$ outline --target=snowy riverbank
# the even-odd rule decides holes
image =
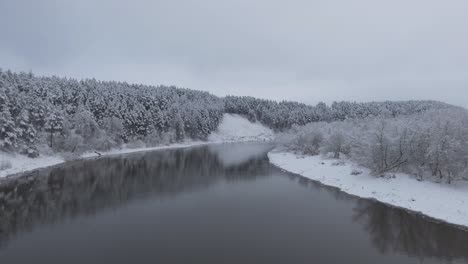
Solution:
[[[395,206],[418,212],[433,218],[446,222],[466,227],[468,227],[468,183],[462,182],[453,185],[441,184],[426,181],[420,182],[410,176],[402,174],[396,174],[396,178],[379,178],[370,175],[370,171],[364,168],[359,168],[355,166],[350,162],[338,165],[336,160],[324,159],[319,156],[301,156],[285,152],[270,152],[268,155],[271,163],[287,171],[301,175],[312,180],[318,181],[325,185],[336,187],[349,194],[364,198],[371,198]],[[353,170],[363,172],[358,175],[352,175]]]
[[[251,122],[245,118],[241,116],[233,114],[225,114],[217,131],[208,137],[208,141],[187,141],[182,143],[178,143],[153,147],[129,148],[125,146],[105,152],[90,152],[82,154],[78,159],[83,159],[101,156],[107,156],[147,151],[190,147],[208,144],[221,143],[226,143],[252,141],[261,141],[272,140],[274,135],[271,130],[260,124]],[[0,152],[0,165],[4,163],[7,168],[0,169],[0,178],[25,172],[56,165],[66,162],[60,155],[52,156],[41,156],[37,158],[29,158],[23,155],[16,155]]]
[[[0,171],[0,178],[25,172],[56,165],[66,162],[61,156],[41,156],[37,158],[29,158],[25,156],[21,155],[13,155],[2,153],[0,153],[0,162],[5,162],[10,163],[11,167]],[[85,153],[76,159],[83,159],[96,157],[103,156],[107,156],[147,151],[188,147],[200,145],[210,143],[208,142],[198,142],[190,142],[173,144],[165,146],[150,147],[136,148],[129,148],[123,147],[119,149],[115,149],[105,152],[93,152]]]

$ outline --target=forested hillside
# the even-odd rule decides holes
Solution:
[[[410,101],[392,102],[394,101],[361,103],[341,101],[343,102],[335,102],[329,107],[323,102],[314,106],[301,103],[284,101],[280,102],[249,97],[227,96],[225,99],[225,106],[226,112],[244,115],[248,117],[251,121],[258,121],[277,131],[282,131],[290,128],[294,125],[302,126],[312,122],[323,122],[340,121],[352,119],[360,119],[370,117],[394,117],[421,113],[431,109],[440,109],[453,108],[453,106],[443,103],[435,101]]]
[[[173,87],[130,84],[124,82],[100,81],[93,79],[80,80],[56,77],[38,77],[30,73],[18,73],[0,70],[0,150],[6,152],[22,153],[34,158],[40,153],[66,153],[75,155],[90,150],[106,150],[126,144],[137,146],[151,146],[182,141],[187,138],[204,140],[217,128],[224,112],[244,115],[253,121],[258,121],[276,131],[282,131],[297,125],[301,126],[312,122],[345,120],[359,118],[382,116],[392,117],[422,112],[431,109],[449,108],[446,104],[430,101],[384,102],[380,103],[361,103],[339,102],[328,106],[322,102],[315,106],[292,102],[278,102],[248,97],[231,97],[221,98],[205,92]]]
[[[216,129],[224,111],[223,100],[206,92],[162,86],[157,87],[116,82],[105,82],[89,79],[80,81],[72,79],[53,77],[36,77],[32,74],[5,72],[0,72],[0,151],[18,151],[34,156],[41,150],[49,148],[55,152],[80,152],[91,149],[104,150],[120,145],[124,142],[141,144],[154,145],[182,140],[186,138],[203,139]]]

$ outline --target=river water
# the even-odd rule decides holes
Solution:
[[[217,263],[401,263],[468,263],[468,233],[455,227],[373,201],[356,198],[296,175],[284,172],[270,164],[266,154],[271,147],[265,144],[237,143],[139,153],[73,162],[0,181],[0,264],[31,263]]]

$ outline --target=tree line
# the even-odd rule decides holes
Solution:
[[[323,122],[342,121],[352,119],[360,119],[372,117],[395,117],[415,114],[424,112],[431,109],[443,109],[452,108],[453,106],[440,102],[434,101],[401,101],[397,102],[393,101],[360,103],[343,101],[341,102],[334,102],[329,106],[322,102],[314,106],[296,102],[284,101],[279,102],[251,97],[228,96],[224,99],[226,112],[247,116],[252,121],[258,121],[276,131],[284,131],[291,128],[295,125],[302,126],[314,122]]]
[[[104,82],[93,79],[79,80],[55,77],[37,77],[30,73],[14,73],[10,71],[0,71],[0,151],[19,152],[33,156],[37,156],[39,152],[59,152],[78,153],[88,150],[107,150],[125,143],[141,145],[155,145],[180,141],[186,138],[203,139],[216,129],[222,117],[224,110],[223,100],[206,92],[163,86],[153,86],[130,84],[123,82]]]
[[[146,146],[153,146],[191,139],[203,140],[218,127],[224,113],[232,113],[244,115],[252,121],[257,121],[277,131],[284,131],[294,126],[302,126],[312,122],[328,122],[378,116],[399,116],[423,112],[432,109],[443,109],[450,106],[442,103],[431,101],[419,101],[368,103],[336,102],[329,106],[322,102],[315,106],[294,102],[279,102],[248,97],[228,96],[224,98],[218,97],[206,92],[174,87],[131,84],[125,82],[103,81],[92,79],[79,80],[68,78],[35,76],[31,73],[6,71],[0,70],[0,151],[20,153],[36,158],[40,153],[47,154],[59,153],[75,155],[92,150],[107,150],[126,144],[131,147]]]

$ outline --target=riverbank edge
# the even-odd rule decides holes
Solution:
[[[215,131],[205,140],[194,140],[188,139],[182,142],[152,147],[129,148],[125,145],[109,151],[103,152],[90,151],[79,156],[68,160],[58,154],[46,156],[40,156],[36,158],[29,158],[23,155],[15,154],[11,154],[0,151],[0,180],[7,178],[17,177],[24,173],[59,165],[71,161],[82,160],[88,158],[94,158],[103,156],[107,156],[168,149],[192,147],[211,144],[234,143],[260,141],[272,141],[275,136],[273,131],[260,123],[252,122],[240,115],[234,114],[229,114],[225,113],[218,127],[217,131]]]
[[[442,184],[426,181],[420,182],[408,175],[395,172],[395,178],[386,179],[372,176],[370,170],[358,166],[347,160],[326,159],[319,156],[311,156],[299,155],[289,152],[273,150],[268,153],[270,163],[282,170],[308,179],[329,187],[337,189],[347,194],[358,198],[374,200],[395,208],[400,208],[410,213],[424,216],[437,223],[449,224],[464,231],[468,231],[468,183],[453,185]],[[359,171],[360,175],[352,175],[352,171]],[[407,190],[412,190],[411,195]]]
[[[236,143],[247,143],[252,141],[250,140],[227,140],[223,141],[190,141],[153,147],[131,148],[125,148],[125,147],[104,152],[87,152],[76,158],[70,160],[66,160],[59,156],[41,156],[37,158],[29,158],[20,155],[12,156],[9,159],[19,159],[12,167],[6,170],[0,171],[0,181],[3,180],[19,177],[23,174],[64,164],[68,162],[72,162],[82,160],[121,155],[153,151],[187,148],[208,145]]]

